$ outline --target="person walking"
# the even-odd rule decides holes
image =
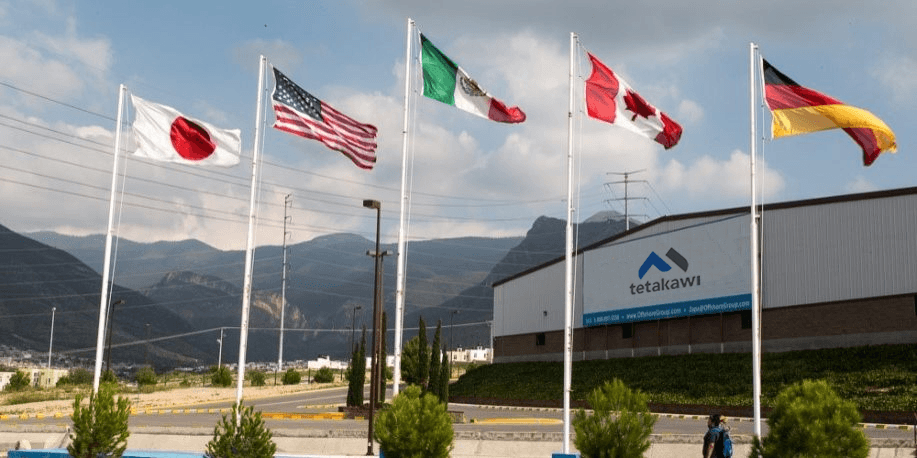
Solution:
[[[713,414],[708,417],[707,425],[709,429],[704,436],[703,443],[703,458],[727,458],[724,448],[724,437],[728,437],[729,426],[726,424],[726,420],[719,414]]]

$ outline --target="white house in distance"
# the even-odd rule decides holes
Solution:
[[[459,347],[454,350],[447,352],[450,360],[452,363],[491,362],[493,354],[492,349],[481,346],[477,346],[472,349],[464,349]]]

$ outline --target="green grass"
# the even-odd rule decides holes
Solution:
[[[762,406],[772,406],[777,393],[785,387],[805,379],[824,379],[842,397],[852,401],[862,410],[911,412],[917,409],[917,345],[908,344],[762,354]],[[630,358],[577,362],[573,364],[572,400],[584,400],[587,394],[607,380],[618,377],[629,387],[648,393],[651,403],[723,406],[752,406],[752,363],[750,353],[740,354],[704,354]],[[539,363],[511,363],[480,366],[464,374],[450,388],[450,395],[517,400],[553,401],[562,399],[563,363]]]

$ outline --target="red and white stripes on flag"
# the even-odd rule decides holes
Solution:
[[[275,128],[306,138],[320,141],[329,148],[345,155],[357,166],[364,169],[372,169],[376,161],[376,138],[377,128],[373,125],[361,123],[347,116],[321,101],[294,83],[274,67],[275,86],[272,94],[273,106],[276,118]]]

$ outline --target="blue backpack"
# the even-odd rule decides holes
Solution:
[[[717,435],[716,444],[713,451],[721,450],[721,456],[725,458],[733,458],[733,447],[732,443],[731,438],[727,429],[718,427],[719,431]]]

